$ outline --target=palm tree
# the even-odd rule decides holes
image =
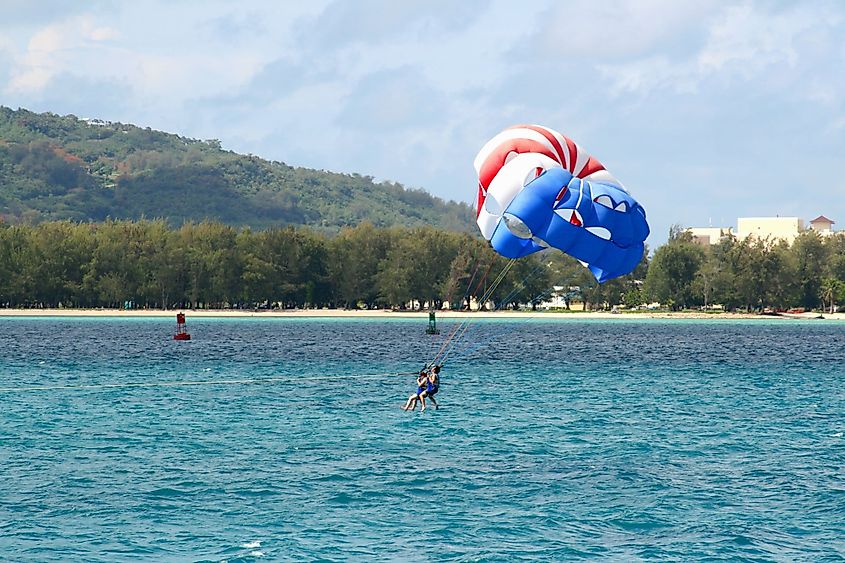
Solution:
[[[820,295],[823,302],[823,307],[826,301],[829,305],[829,312],[831,315],[834,311],[836,298],[842,292],[845,285],[843,282],[835,278],[829,277],[823,280],[820,290]]]

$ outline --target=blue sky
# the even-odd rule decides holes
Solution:
[[[651,247],[665,242],[669,226],[734,226],[736,216],[782,215],[811,219],[822,213],[845,227],[845,3],[834,1],[677,2],[672,0],[542,1],[450,1],[312,0],[308,2],[150,1],[133,2],[0,0],[0,105],[134,123],[197,138],[218,138],[225,148],[301,166],[368,175],[424,189],[443,198],[470,202],[476,193],[472,158],[485,141],[504,127],[524,122],[544,124],[568,135],[601,160],[646,208],[652,228]]]

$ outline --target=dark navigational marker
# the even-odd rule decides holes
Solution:
[[[440,334],[440,332],[436,325],[435,311],[429,311],[429,321],[428,326],[426,330],[426,334],[431,335],[436,335]]]

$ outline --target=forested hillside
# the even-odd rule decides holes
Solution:
[[[0,219],[8,223],[37,223],[45,220],[102,221],[108,218],[122,219],[163,218],[176,227],[187,221],[217,220],[232,225],[260,228],[284,225],[307,225],[329,232],[367,220],[377,226],[431,226],[453,230],[469,230],[473,214],[468,205],[444,201],[425,192],[388,182],[375,183],[371,177],[306,169],[223,150],[217,140],[198,140],[124,124],[0,107]]]

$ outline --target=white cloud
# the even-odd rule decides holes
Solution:
[[[604,77],[612,81],[613,85],[612,91],[617,94],[627,92],[642,94],[655,90],[669,89],[679,93],[693,93],[697,87],[697,75],[689,66],[674,63],[664,56],[653,56],[622,65],[599,65],[598,68]]]
[[[40,91],[45,87],[56,70],[54,62],[54,55],[62,46],[62,35],[56,26],[51,26],[35,34],[30,41],[26,52],[15,65],[12,78],[7,89],[13,92],[25,92]]]
[[[94,42],[115,40],[120,38],[120,33],[116,30],[110,27],[98,27],[90,30],[88,33],[87,38]]]
[[[355,43],[382,44],[398,37],[411,36],[423,40],[434,38],[459,30],[473,20],[474,16],[486,2],[477,0],[458,2],[447,0],[407,0],[400,2],[387,2],[383,0],[359,0],[352,2],[345,0],[335,0],[324,9],[307,32],[301,34],[302,40],[310,45],[335,50]]]
[[[25,52],[15,57],[11,79],[6,90],[13,93],[37,93],[43,90],[54,76],[62,72],[72,71],[79,50],[87,47],[91,43],[97,43],[119,38],[118,32],[109,27],[95,25],[92,17],[83,15],[71,18],[62,22],[48,25],[35,32],[29,40]]]
[[[101,13],[109,10],[111,2],[107,0],[87,0],[83,2],[76,2],[64,0],[39,0],[35,3],[31,0],[2,0],[2,7],[3,17],[0,21],[0,29],[5,31],[20,28],[29,28],[33,26],[43,26],[49,23],[64,19],[74,14],[89,12],[95,12]]]
[[[145,55],[134,53],[126,53],[125,60],[129,67],[127,79],[131,81],[140,95],[151,99],[169,95],[175,100],[182,101],[193,96],[216,95],[236,88],[248,81],[262,66],[259,57],[251,57],[236,53],[214,57],[210,57],[197,53],[184,53],[172,56],[164,55]]]
[[[765,12],[750,2],[726,8],[710,21],[703,44],[697,52],[689,56],[672,59],[662,54],[652,54],[622,63],[598,64],[597,69],[610,81],[615,94],[628,93],[647,95],[655,91],[670,89],[677,93],[695,92],[703,83],[717,79],[724,81],[756,79],[777,68],[775,75],[791,73],[798,79],[796,68],[802,64],[802,50],[814,50],[817,46],[811,44],[825,34],[834,32],[840,21],[835,14],[818,6],[801,5],[779,12]]]
[[[729,67],[738,73],[750,75],[770,65],[784,63],[790,66],[795,66],[799,56],[794,45],[796,37],[817,26],[824,27],[824,14],[815,9],[796,9],[786,12],[771,14],[762,13],[749,4],[728,8],[719,20],[714,23],[710,29],[707,43],[697,58],[697,66],[702,75],[718,72]]]
[[[699,26],[702,18],[712,11],[716,1],[679,2],[675,0],[614,0],[599,2],[588,0],[577,0],[568,2],[557,2],[552,9],[541,16],[541,31],[538,35],[540,44],[548,56],[586,57],[594,61],[600,61],[624,59],[643,54],[656,47],[674,41],[694,28]]]

